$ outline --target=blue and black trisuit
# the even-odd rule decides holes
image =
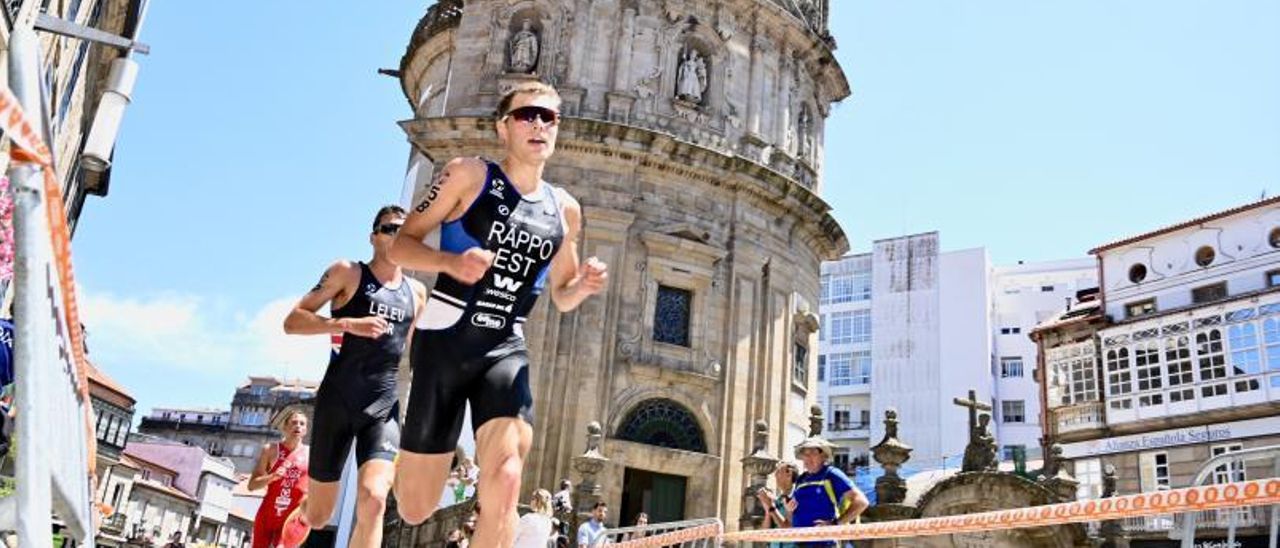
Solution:
[[[462,426],[465,403],[470,403],[474,431],[492,418],[518,417],[532,424],[532,396],[529,383],[528,355],[521,325],[546,285],[551,261],[561,246],[565,231],[560,203],[552,186],[544,183],[530,195],[520,194],[497,164],[486,160],[487,174],[483,188],[462,216],[441,225],[439,247],[442,251],[459,254],[475,246],[495,253],[494,263],[475,285],[466,285],[440,272],[415,331],[411,350],[412,384],[401,447],[414,453],[440,454],[454,451]]]

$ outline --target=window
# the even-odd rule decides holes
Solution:
[[[690,343],[689,333],[692,298],[692,291],[660,285],[656,296],[653,339],[658,342],[688,347]]]
[[[1129,350],[1125,348],[1108,350],[1106,357],[1107,383],[1107,394],[1112,396],[1132,393],[1132,375],[1129,362]]]
[[[1000,363],[1001,378],[1020,378],[1024,376],[1023,369],[1023,361],[1021,357],[1001,357]]]
[[[1199,304],[1213,302],[1218,300],[1225,299],[1228,295],[1226,281],[1217,283],[1192,289],[1192,303]]]
[[[1125,398],[1121,399],[1113,400],[1109,402],[1109,408],[1117,410],[1128,410],[1133,408],[1133,402],[1131,398]]]
[[[1145,344],[1139,343],[1134,349],[1134,365],[1136,369],[1137,383],[1137,391],[1143,391],[1157,390],[1162,388],[1162,376],[1160,368],[1159,349],[1158,345],[1154,340]]]
[[[870,300],[872,295],[872,274],[870,270],[866,271],[855,272],[852,277],[852,293],[853,301],[861,301]]]
[[[1142,453],[1139,460],[1140,470],[1140,484],[1143,492],[1150,492],[1170,488],[1170,470],[1168,456],[1166,452],[1155,452],[1153,453]]]
[[[122,420],[122,425],[115,440],[114,445],[123,448],[126,443],[130,426],[129,422],[126,420]]]
[[[1020,334],[1020,327],[1001,327],[1001,334],[1007,335],[1014,334]]]
[[[826,341],[827,323],[827,314],[822,314],[818,317],[820,318],[819,335],[819,341]]]
[[[871,351],[867,350],[851,352],[852,358],[852,383],[858,385],[871,384],[872,364]]]
[[[808,349],[803,345],[797,343],[794,345],[793,382],[802,386],[808,386],[808,370],[807,363]]]
[[[822,355],[820,354],[818,358],[818,369],[817,378],[818,382],[825,382],[826,378],[825,372],[826,364],[826,355]]]
[[[1147,269],[1145,265],[1141,264],[1133,264],[1128,271],[1128,277],[1131,282],[1135,284],[1140,283],[1145,280],[1147,273]]]
[[[1002,422],[1008,424],[1014,423],[1018,424],[1025,423],[1025,404],[1024,400],[1005,400],[1001,402],[1001,410]]]
[[[852,328],[853,342],[858,343],[871,342],[871,314],[869,310],[854,311]]]
[[[1130,303],[1126,305],[1126,318],[1132,318],[1147,315],[1156,312],[1156,304],[1154,299],[1146,299],[1146,300]]]
[[[820,305],[837,304],[869,300],[871,296],[871,271],[861,271],[848,275],[827,275],[822,277],[822,285],[820,289]]]
[[[828,377],[828,384],[831,386],[846,386],[852,384],[852,353],[845,352],[843,353],[836,353],[829,355],[827,362],[829,366]]]
[[[830,343],[834,345],[871,342],[871,323],[870,310],[858,310],[856,311],[838,312],[831,314],[831,332]]]
[[[1268,318],[1263,323],[1263,341],[1265,345],[1267,369],[1273,371],[1280,370],[1280,321],[1275,318]]]
[[[1099,459],[1081,459],[1074,462],[1074,468],[1073,472],[1075,477],[1079,482],[1077,494],[1077,499],[1090,499],[1100,497],[1102,492],[1102,476],[1101,463]]]
[[[1274,270],[1266,273],[1266,283],[1267,287],[1273,287],[1280,286],[1280,270]]]
[[[1192,401],[1194,398],[1194,388],[1185,388],[1187,389],[1176,390],[1169,392],[1169,401],[1172,403],[1176,403],[1186,401]]]
[[[1218,397],[1227,395],[1228,391],[1226,383],[1222,383],[1214,385],[1206,386],[1202,387],[1202,391],[1201,396],[1204,398]]]
[[[1269,234],[1268,238],[1270,245],[1274,248],[1280,248],[1280,227],[1272,229]]]
[[[1228,336],[1231,352],[1232,375],[1249,375],[1261,373],[1261,366],[1255,325],[1251,322],[1229,326],[1228,331]]]
[[[833,404],[833,418],[832,431],[843,431],[852,429],[852,406],[848,404]]]
[[[1190,355],[1189,340],[1187,336],[1165,339],[1165,360],[1169,386],[1189,385],[1194,383],[1194,374]]]
[[[1163,404],[1163,393],[1156,393],[1152,394],[1141,395],[1138,399],[1140,407],[1148,407]]]
[[[1218,328],[1196,334],[1196,352],[1199,363],[1200,380],[1205,382],[1226,377],[1227,372],[1223,353],[1222,334]]]
[[[1061,398],[1061,405],[1069,405],[1098,400],[1098,388],[1093,357],[1076,358],[1055,364],[1056,376],[1064,386]]]
[[[844,470],[848,470],[850,467],[850,453],[845,450],[841,450],[834,453],[832,464],[837,468]]]
[[[109,420],[109,425],[106,438],[108,442],[117,438],[122,421],[117,418],[119,417],[111,416]]]
[[[1242,462],[1238,461],[1220,466],[1215,469],[1213,478],[1215,483],[1221,484],[1222,483],[1241,482],[1246,481],[1246,470]],[[1242,450],[1242,445],[1238,443],[1211,447],[1211,452],[1212,456],[1216,457],[1227,453],[1238,452]]]
[[[72,99],[75,94],[76,88],[82,72],[87,70],[84,66],[85,57],[89,48],[90,43],[86,40],[82,40],[78,49],[74,60],[72,64],[70,78],[65,87],[62,91],[62,95],[57,112],[58,124],[62,126],[70,109]]]
[[[1053,292],[1055,288],[1053,285],[1042,285],[1040,288],[1041,292]]]
[[[1196,250],[1194,257],[1196,264],[1202,267],[1209,267],[1213,262],[1216,255],[1215,250],[1209,246],[1202,246]]]

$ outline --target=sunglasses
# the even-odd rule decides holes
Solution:
[[[382,224],[376,227],[375,232],[380,234],[387,235],[395,235],[401,227],[403,225],[400,223],[385,223],[387,224]]]
[[[540,121],[546,125],[551,126],[558,125],[559,113],[554,110],[548,108],[537,106],[525,106],[508,111],[503,118],[510,118],[526,124],[532,124],[536,121]]]

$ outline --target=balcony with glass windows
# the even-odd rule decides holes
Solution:
[[[1058,434],[1061,435],[1104,428],[1106,424],[1104,409],[1102,402],[1087,402],[1079,404],[1051,409],[1050,413]]]
[[[1113,425],[1208,413],[1245,415],[1262,404],[1280,401],[1280,303],[1254,307],[1250,302],[1237,304],[1212,313],[1164,318],[1101,332],[1107,419]]]

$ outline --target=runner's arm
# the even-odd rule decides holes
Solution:
[[[422,243],[425,237],[440,227],[463,200],[475,194],[477,187],[483,185],[487,169],[483,161],[477,158],[456,158],[443,166],[425,195],[411,211],[392,244],[389,255],[391,260],[406,269],[434,273],[445,272],[454,277],[460,255],[432,248]]]
[[[264,444],[260,452],[254,469],[247,486],[250,491],[254,491],[265,487],[275,479],[276,475],[269,471],[270,465],[276,456],[277,450],[275,444]]]
[[[363,323],[375,324],[378,322],[366,321],[381,318],[335,319],[316,313],[325,303],[347,301],[357,288],[360,277],[360,266],[348,261],[337,261],[327,269],[316,286],[301,298],[284,320],[284,333],[300,335],[331,334],[349,332],[363,334],[377,325],[364,326]],[[381,328],[386,329],[384,320]]]
[[[582,233],[582,210],[578,202],[566,192],[560,192],[567,229],[562,245],[552,260],[550,276],[551,286],[551,298],[557,309],[562,312],[569,312],[577,307],[590,296],[601,291],[607,280],[607,266],[592,256],[585,263],[579,264],[578,242]]]

